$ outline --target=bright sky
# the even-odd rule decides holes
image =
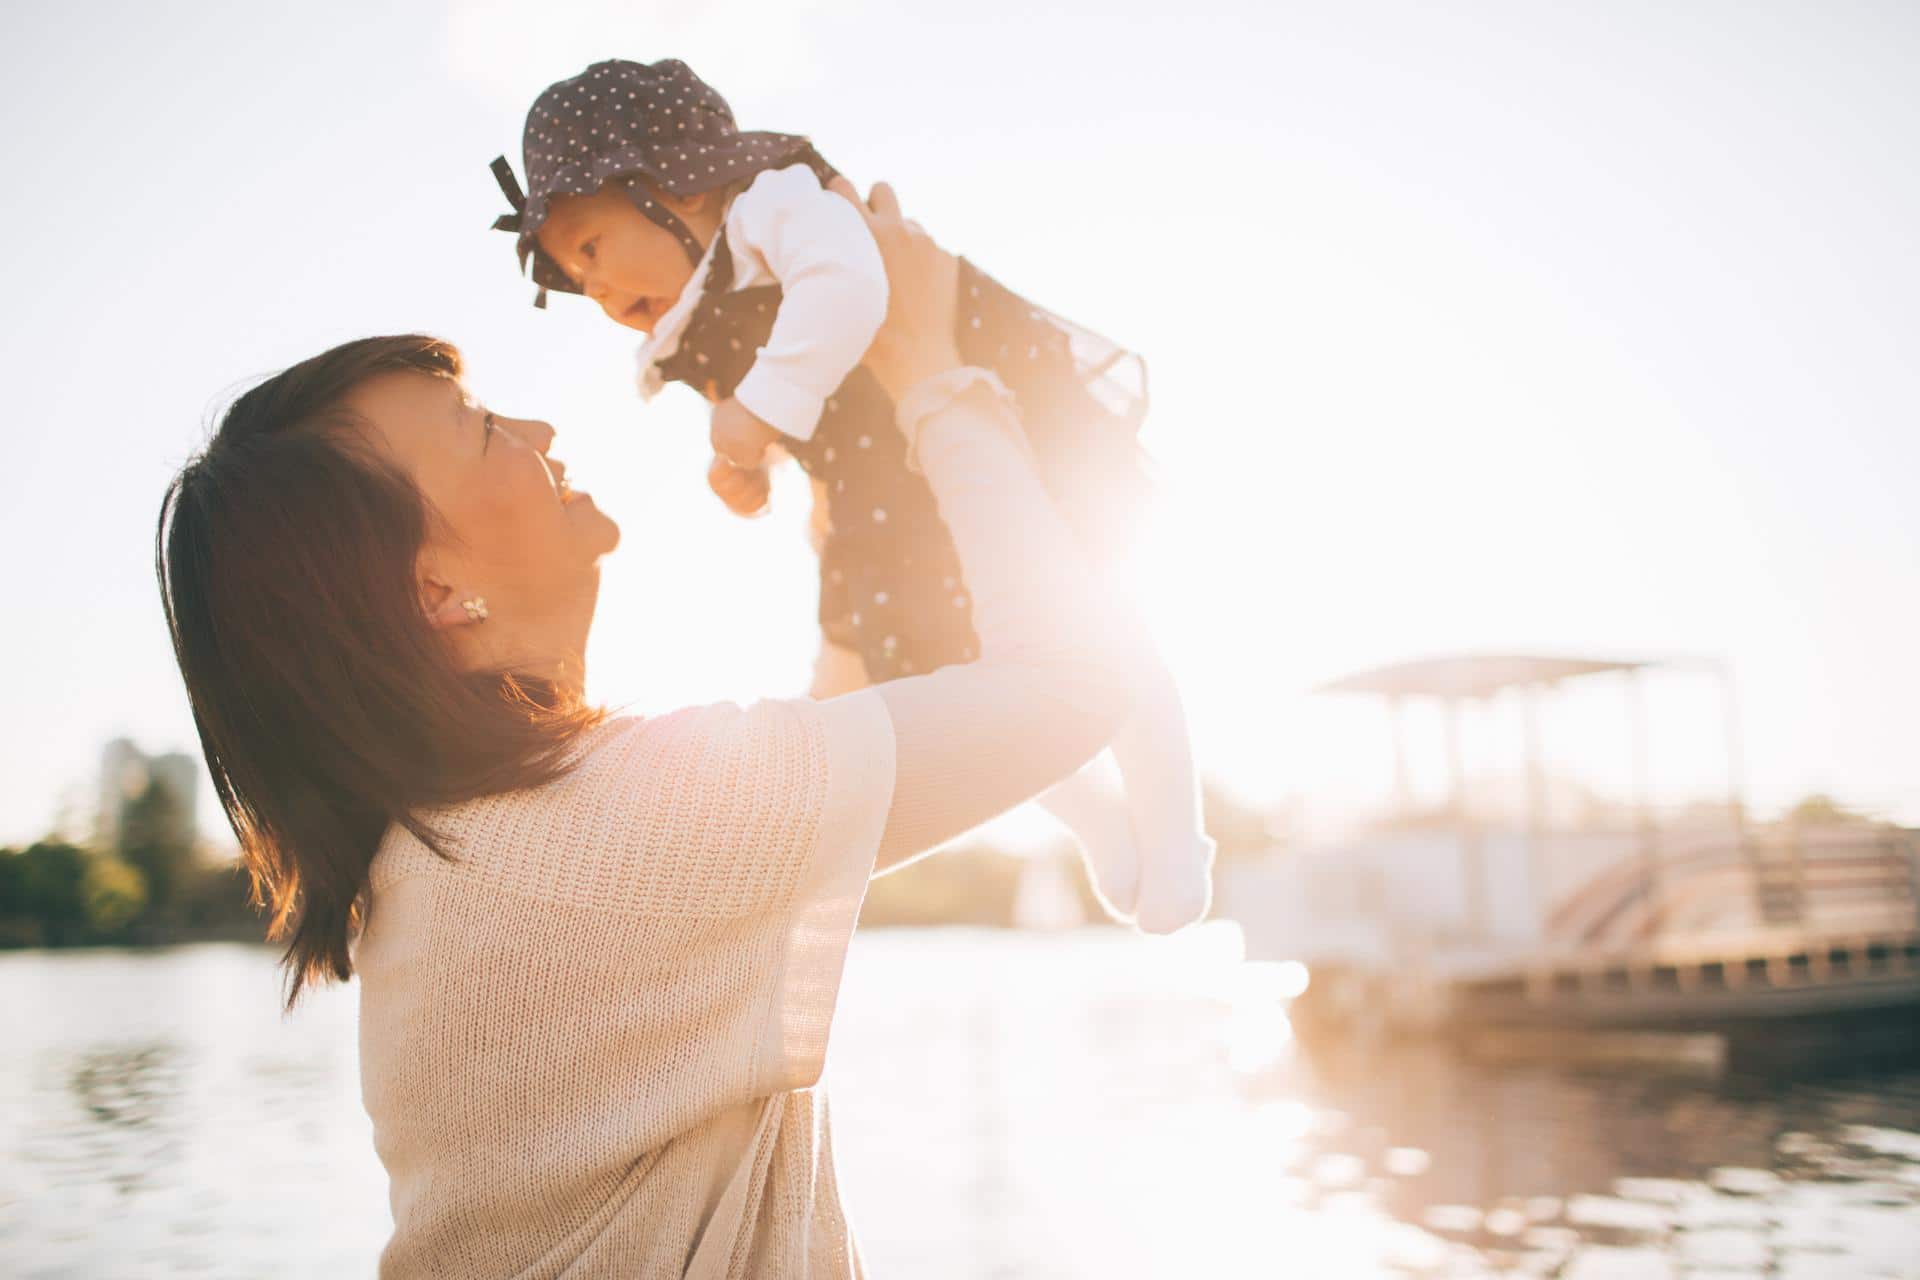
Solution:
[[[430,330],[466,348],[476,391],[502,410],[553,420],[571,470],[623,524],[590,657],[596,694],[641,709],[801,690],[813,646],[803,487],[789,474],[768,521],[735,521],[704,490],[704,411],[686,392],[643,408],[631,392],[631,336],[572,298],[541,314],[516,276],[487,161],[517,149],[523,110],[540,88],[600,57],[683,57],[728,96],[744,125],[807,133],[856,180],[892,179],[913,215],[1016,289],[1148,355],[1156,398],[1147,434],[1168,491],[1141,587],[1189,695],[1202,762],[1250,797],[1377,795],[1387,780],[1375,716],[1305,691],[1361,665],[1458,650],[1694,654],[1724,656],[1739,681],[1750,796],[1764,810],[1816,787],[1920,822],[1920,502],[1920,77],[1920,10],[1902,3],[975,3],[961,10],[843,0],[488,4],[34,3],[0,17],[8,306],[0,320],[8,409],[0,493],[0,841],[36,836],[116,734],[156,750],[194,743],[151,580],[151,527],[162,487],[232,388],[338,341],[375,332]],[[1676,681],[1654,687],[1654,766],[1670,799],[1718,784],[1712,708]],[[1548,719],[1554,765],[1605,789],[1627,777],[1614,690],[1598,686]],[[1483,768],[1509,769],[1518,742],[1495,715],[1469,741]]]

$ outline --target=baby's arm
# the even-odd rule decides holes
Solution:
[[[783,299],[766,344],[735,391],[732,407],[723,402],[715,411],[715,447],[738,465],[758,464],[752,422],[742,419],[738,409],[783,435],[802,440],[811,439],[827,398],[862,360],[888,310],[887,280],[876,245],[857,211],[845,200],[821,187],[810,168],[801,165],[762,174],[734,200],[727,217],[729,244],[737,259],[746,254],[756,259],[782,285]]]

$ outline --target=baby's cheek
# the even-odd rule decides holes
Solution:
[[[599,303],[605,316],[616,323],[642,333],[651,333],[652,317],[644,311],[629,315],[628,308],[633,300],[631,295],[622,294],[611,296]]]

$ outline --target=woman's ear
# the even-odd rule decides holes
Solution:
[[[477,609],[470,607],[479,597],[465,598],[450,585],[434,577],[426,576],[421,579],[421,602],[423,611],[430,625],[437,630],[469,625],[485,619],[484,603]]]

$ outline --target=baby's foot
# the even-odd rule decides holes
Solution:
[[[1096,893],[1113,916],[1123,920],[1130,919],[1135,911],[1141,883],[1141,861],[1130,833],[1122,822],[1115,825],[1117,829],[1096,834],[1083,830],[1077,833]]]
[[[1075,838],[1083,854],[1094,888],[1112,915],[1122,920],[1132,917],[1139,891],[1141,860],[1124,797],[1110,768],[1098,760],[1060,782],[1038,798],[1040,805],[1065,825]]]
[[[1163,844],[1141,859],[1135,923],[1144,933],[1170,934],[1205,917],[1211,902],[1211,871],[1216,847],[1211,839],[1197,832],[1173,848]]]

